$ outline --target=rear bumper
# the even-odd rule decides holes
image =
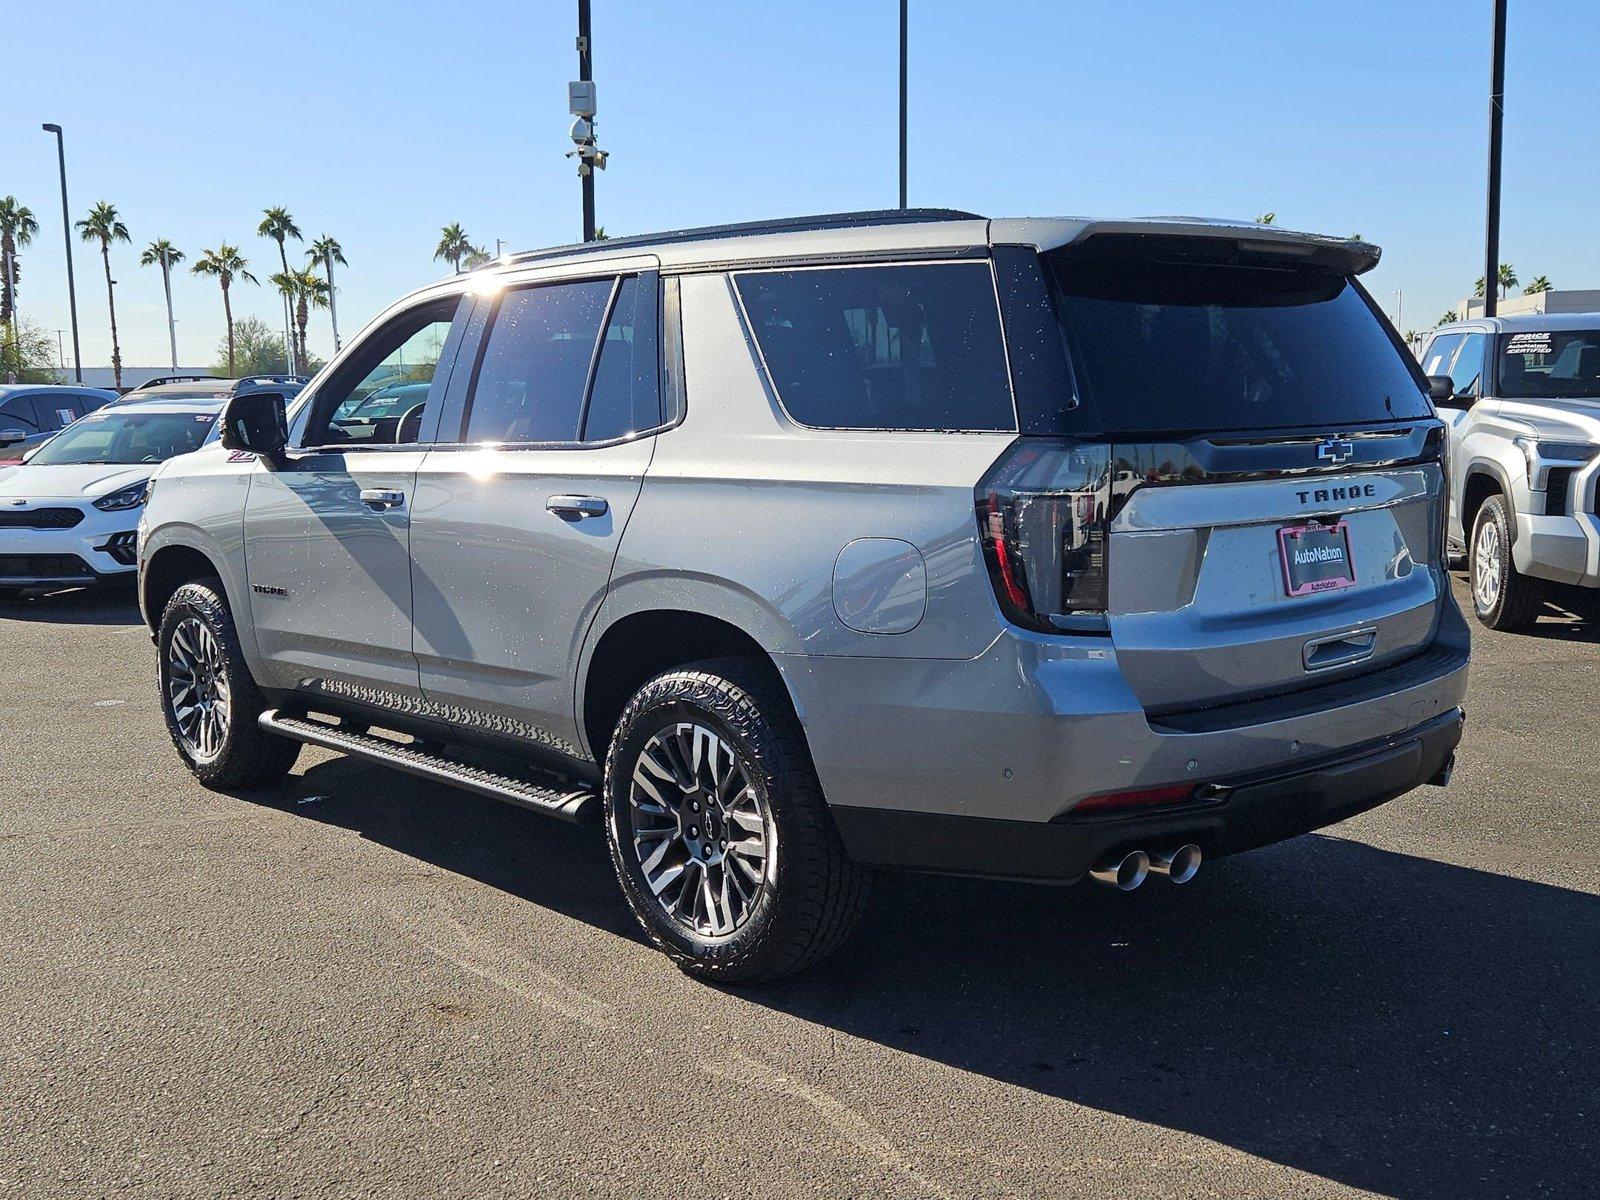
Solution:
[[[866,865],[1066,883],[1081,878],[1096,862],[1115,853],[1196,843],[1210,859],[1274,843],[1353,816],[1446,775],[1462,733],[1463,712],[1457,707],[1417,727],[1289,773],[1261,774],[1217,783],[1217,792],[1205,799],[1129,814],[1074,817],[1070,814],[1049,823],[866,808],[833,807],[836,823],[851,857]]]

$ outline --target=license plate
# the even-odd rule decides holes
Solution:
[[[1287,596],[1295,597],[1347,587],[1356,583],[1346,521],[1326,525],[1314,523],[1279,528],[1278,536]]]

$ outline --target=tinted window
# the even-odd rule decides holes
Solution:
[[[433,381],[461,301],[454,297],[426,304],[399,317],[370,337],[318,395],[307,445],[381,445],[412,444],[418,440]]]
[[[38,425],[41,431],[56,431],[75,421],[80,414],[74,404],[78,398],[69,393],[44,393],[31,396]]]
[[[1452,354],[1460,343],[1462,335],[1457,333],[1439,335],[1435,338],[1424,355],[1422,364],[1425,375],[1434,376],[1448,375]]]
[[[1477,395],[1481,393],[1481,379],[1483,370],[1486,336],[1478,332],[1466,335],[1449,371],[1455,395]]]
[[[1050,256],[1058,286],[1059,309],[1079,388],[1109,432],[1143,433],[1242,430],[1415,419],[1432,415],[1413,361],[1398,346],[1352,280],[1314,267],[1252,264],[1203,257],[1214,251],[1155,248],[1116,252],[1065,252]]]
[[[215,426],[216,414],[188,412],[130,413],[113,410],[105,415],[91,415],[76,422],[47,442],[29,462],[33,464],[50,465],[94,463],[123,464],[156,463],[200,447]]]
[[[1499,335],[1497,342],[1499,358],[1499,395],[1512,398],[1600,398],[1600,329],[1553,331],[1526,331]]]
[[[588,371],[614,282],[607,279],[524,289],[505,293],[495,316],[469,406],[464,442],[569,442],[577,440]]]
[[[760,272],[738,274],[737,287],[780,401],[792,419],[809,426],[839,428],[972,430],[1014,430],[1016,426],[992,277],[987,262]]]
[[[583,429],[584,441],[606,441],[656,427],[661,422],[656,351],[656,311],[654,289],[648,282],[634,275],[621,280],[601,347]]]
[[[38,431],[38,422],[28,396],[15,396],[0,405],[0,428],[20,428],[31,434]]]

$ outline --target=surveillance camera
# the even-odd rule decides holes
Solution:
[[[573,142],[579,144],[591,143],[594,139],[593,126],[591,122],[585,118],[580,117],[572,123],[569,135]]]

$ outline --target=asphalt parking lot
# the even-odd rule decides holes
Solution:
[[[1184,889],[1156,880],[1133,895],[915,877],[882,880],[862,936],[808,977],[743,994],[686,979],[635,936],[597,834],[310,751],[287,786],[246,797],[206,793],[178,765],[155,705],[153,651],[125,593],[0,602],[0,1191],[6,1196],[992,1196],[1394,1196],[1438,1198],[1593,1194],[1600,1155],[1600,841],[1595,824],[1600,740],[1600,623],[1565,613],[1520,636],[1479,633],[1466,740],[1452,788],[1426,788],[1324,833],[1214,865]]]

